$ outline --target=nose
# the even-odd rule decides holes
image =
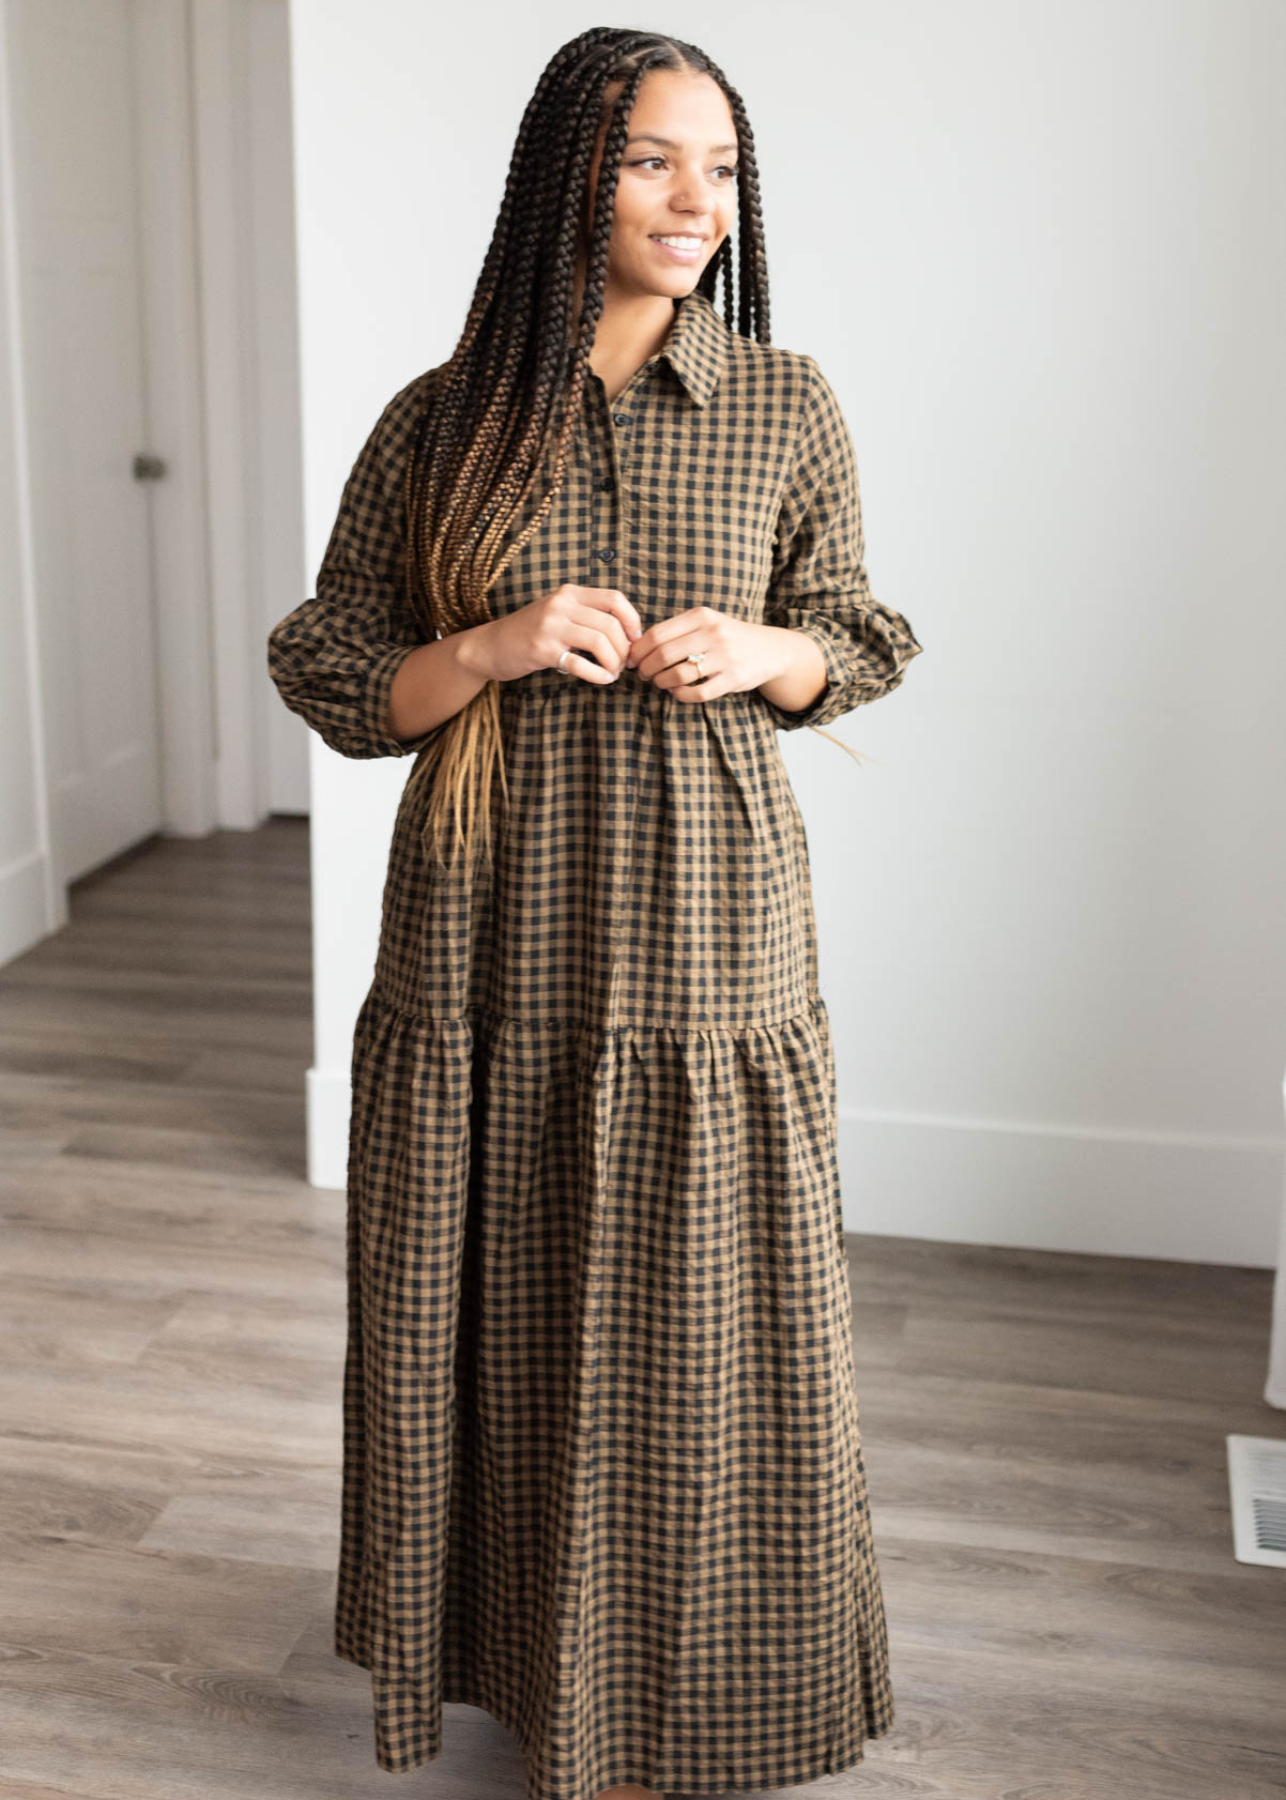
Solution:
[[[709,198],[689,202],[685,197],[681,197],[674,202],[677,212],[685,219],[698,222],[712,218],[716,215],[714,201]]]

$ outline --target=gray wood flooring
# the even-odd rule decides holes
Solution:
[[[343,1195],[304,1185],[303,1076],[311,1054],[307,824],[281,817],[256,832],[150,842],[77,884],[69,927],[0,971],[0,1190],[3,1196],[0,1459],[0,1794],[31,1800],[267,1800],[391,1795],[395,1784],[372,1761],[368,1676],[330,1652],[344,1319]],[[1223,1438],[1231,1431],[1286,1438],[1286,1416],[1262,1402],[1272,1278],[1262,1271],[855,1236],[850,1245],[862,1428],[888,1612],[898,1723],[858,1767],[800,1792],[984,1800],[1235,1800],[1286,1793],[1286,1574],[1233,1561]],[[477,1709],[450,1706],[443,1756],[396,1781],[398,1795],[523,1800],[522,1763],[506,1731]]]

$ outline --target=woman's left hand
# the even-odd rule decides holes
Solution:
[[[631,646],[625,666],[635,667],[641,676],[686,701],[706,701],[728,693],[756,688],[784,672],[789,665],[788,632],[782,628],[755,623],[701,605],[651,625]],[[701,656],[701,680],[687,658],[694,653]]]

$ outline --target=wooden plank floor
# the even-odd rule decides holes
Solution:
[[[279,817],[257,832],[149,842],[76,886],[69,927],[0,971],[2,1303],[0,1794],[31,1800],[266,1800],[389,1795],[394,1787],[373,1762],[368,1676],[331,1653],[344,1312],[342,1195],[304,1185],[303,1077],[311,1052],[307,824]],[[862,1426],[888,1611],[898,1723],[857,1768],[799,1791],[966,1800],[1244,1800],[1286,1792],[1286,1574],[1233,1561],[1223,1442],[1229,1431],[1286,1438],[1286,1416],[1263,1403],[1271,1293],[1267,1272],[860,1237],[849,1241]],[[398,1780],[398,1794],[522,1800],[522,1766],[512,1739],[483,1711],[450,1706],[443,1756]]]

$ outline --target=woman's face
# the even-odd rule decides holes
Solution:
[[[719,85],[708,75],[654,69],[643,79],[629,120],[628,139],[621,162],[608,255],[607,285],[618,294],[683,296],[693,291],[703,270],[729,234],[737,214],[737,134],[728,101]],[[587,247],[589,220],[606,131],[601,125],[590,170],[586,215],[582,222],[582,260]],[[658,241],[662,236],[699,239],[693,248],[670,248]]]

